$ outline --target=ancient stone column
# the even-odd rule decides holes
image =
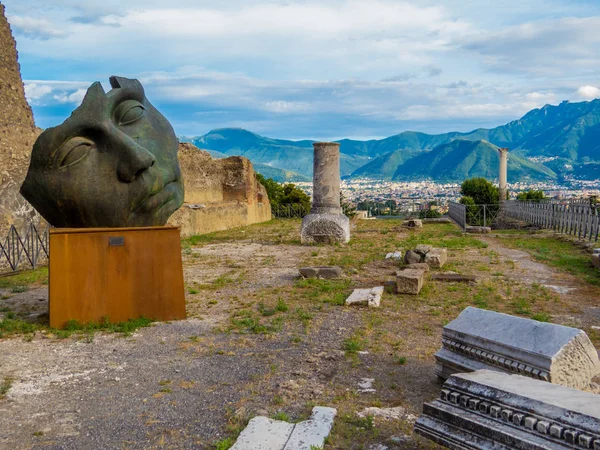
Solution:
[[[349,220],[342,212],[340,204],[340,176],[339,143],[318,142],[313,144],[314,148],[313,181],[313,192],[312,205],[310,214],[304,217],[301,230],[301,243],[307,243],[326,242],[324,243],[348,242],[350,238]]]
[[[500,155],[499,178],[499,184],[500,204],[503,204],[506,199],[507,191],[507,162],[508,148],[498,148]]]

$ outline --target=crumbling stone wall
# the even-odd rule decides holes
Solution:
[[[182,236],[201,234],[271,220],[271,208],[265,188],[256,179],[252,164],[247,158],[236,156],[223,159],[213,159],[208,152],[201,150],[189,143],[181,143],[179,147],[179,159],[185,186],[185,202],[181,209],[172,216],[168,223],[180,226]]]
[[[16,44],[4,12],[4,5],[0,4],[0,233],[6,230],[10,224],[15,224],[20,227],[28,220],[36,216],[35,211],[18,192],[27,170],[32,146],[40,131],[35,127],[32,111],[25,98],[24,88],[20,73]]]

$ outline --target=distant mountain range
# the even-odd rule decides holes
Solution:
[[[460,182],[472,176],[481,176],[491,179],[497,178],[499,161],[497,147],[510,148],[508,171],[509,182],[524,181],[539,181],[569,178],[600,179],[600,99],[587,102],[571,103],[566,101],[555,106],[547,105],[529,112],[520,119],[492,129],[477,129],[467,133],[453,132],[435,135],[408,131],[384,139],[363,141],[344,139],[340,141],[342,177],[362,177],[386,180],[431,180],[443,182]],[[180,137],[181,141],[189,142],[218,156],[242,155],[250,159],[258,171],[279,181],[302,181],[311,179],[313,155],[311,140],[293,141],[267,138],[242,129],[225,128],[214,130],[205,135],[197,137]]]

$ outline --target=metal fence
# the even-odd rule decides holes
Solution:
[[[0,273],[15,271],[25,268],[30,268],[35,269],[38,265],[47,263],[49,256],[48,234],[49,230],[49,226],[39,224],[29,223],[20,233],[15,226],[11,226],[6,236],[0,242]]]
[[[310,207],[306,207],[301,204],[298,203],[294,204],[282,204],[271,206],[272,214],[272,218],[302,218],[310,213]],[[348,208],[343,206],[342,205],[342,210],[344,214],[348,214]]]
[[[464,230],[466,230],[467,223],[466,218],[466,206],[455,202],[449,202],[449,206],[448,213],[449,217],[453,220]]]
[[[544,228],[553,230],[559,233],[568,234],[575,236],[581,239],[586,239],[592,241],[597,241],[600,227],[599,207],[595,205],[591,205],[589,201],[585,202],[580,201],[558,202],[542,201],[538,202],[528,201],[507,201],[505,204],[505,213],[507,217],[523,221]]]

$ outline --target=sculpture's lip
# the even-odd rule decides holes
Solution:
[[[158,192],[152,195],[146,199],[136,208],[135,213],[149,213],[159,209],[174,198],[177,194],[178,190],[178,186],[177,184],[178,180],[174,180],[164,185],[164,187]]]

